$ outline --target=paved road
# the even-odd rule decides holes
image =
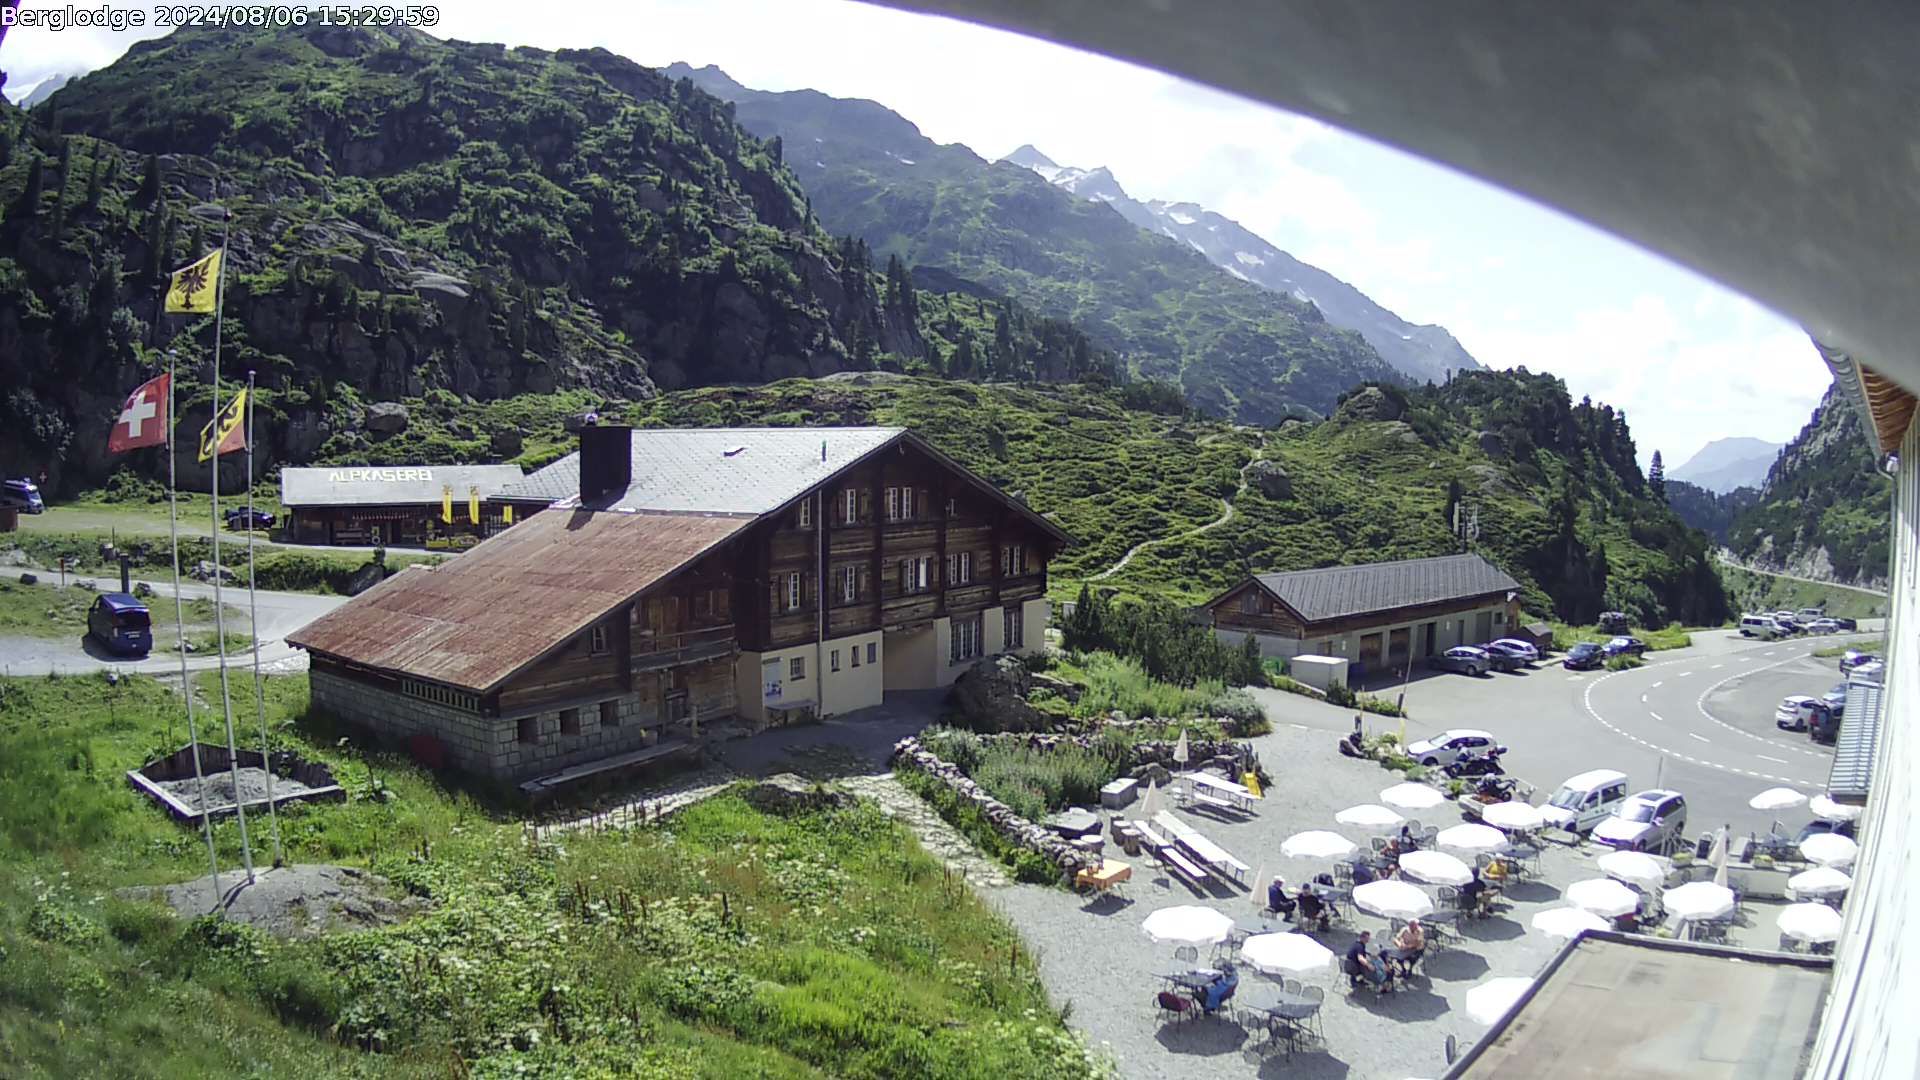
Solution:
[[[1689,836],[1726,822],[1740,833],[1766,830],[1776,815],[1750,810],[1746,801],[1761,789],[1785,784],[1813,792],[1824,788],[1832,750],[1809,742],[1806,735],[1773,730],[1773,711],[1782,697],[1792,693],[1822,694],[1839,679],[1835,660],[1810,658],[1812,651],[1848,640],[1878,637],[1878,632],[1764,643],[1743,639],[1730,630],[1696,633],[1691,648],[1649,654],[1647,667],[1621,672],[1568,672],[1554,662],[1516,673],[1473,677],[1445,674],[1416,677],[1407,690],[1407,738],[1416,739],[1452,727],[1486,728],[1509,746],[1508,771],[1550,792],[1565,778],[1590,768],[1614,768],[1627,773],[1636,789],[1662,785],[1681,791],[1690,801]],[[1352,712],[1276,691],[1255,691],[1276,721],[1338,735],[1351,731]],[[1400,721],[1368,714],[1369,730],[1398,730]],[[1804,810],[1777,816],[1795,830],[1806,821]]]
[[[156,654],[142,661],[125,661],[108,655],[83,638],[53,639],[8,636],[0,638],[0,668],[10,674],[85,673],[110,667],[125,671],[159,675],[179,672],[178,653]],[[255,637],[260,643],[262,665],[282,670],[304,669],[305,654],[285,644],[285,636],[345,602],[345,597],[261,590],[258,594],[259,625]],[[172,641],[172,587],[169,582],[145,579],[154,589],[154,629],[158,645]],[[224,587],[223,602],[246,612],[249,600],[244,588]],[[182,583],[181,594],[185,599],[212,598],[214,591],[210,584]],[[189,670],[209,670],[219,667],[218,655],[195,654],[188,659]],[[118,589],[118,579],[96,578],[86,579],[102,590]],[[229,662],[252,665],[252,653],[229,654]],[[239,625],[229,630],[246,630],[244,615]]]

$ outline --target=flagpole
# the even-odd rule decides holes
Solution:
[[[215,294],[216,334],[212,380],[213,396],[211,479],[213,568],[212,573],[220,683],[235,809],[240,836],[244,866],[249,884],[255,881],[244,808],[245,798],[241,788],[226,644],[222,582],[223,568],[220,557],[219,465],[222,441],[220,394],[220,361],[224,300],[224,281],[231,222],[231,210],[222,206],[223,234],[219,264],[216,274]]]
[[[198,785],[203,829],[210,861],[212,902],[209,911],[220,911],[219,871],[211,825],[210,798],[202,765],[193,706],[193,691],[188,670],[178,539],[174,389],[177,385],[177,351],[168,349],[167,442],[169,481],[170,526],[176,618],[177,641],[181,664],[181,691],[184,698],[194,774]]]
[[[273,866],[281,866],[284,860],[275,804],[274,783],[269,732],[264,707],[264,684],[261,669],[259,628],[258,624],[254,532],[253,472],[254,450],[252,424],[254,409],[255,371],[248,371],[248,385],[246,409],[247,535],[249,578],[250,624],[253,637],[254,681],[257,714],[261,735],[262,755],[274,853]]]

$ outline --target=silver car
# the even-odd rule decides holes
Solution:
[[[1470,729],[1454,729],[1439,733],[1427,739],[1416,741],[1407,746],[1408,757],[1429,768],[1450,764],[1464,754],[1471,753],[1478,754],[1494,748],[1497,744],[1491,734],[1485,731]]]
[[[1595,842],[1617,849],[1663,853],[1678,844],[1685,828],[1687,811],[1685,798],[1673,790],[1657,789],[1638,793],[1630,797],[1616,810],[1614,815],[1595,826],[1591,835]]]

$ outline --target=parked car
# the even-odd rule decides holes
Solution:
[[[1837,741],[1842,721],[1841,711],[1827,706],[1825,701],[1821,701],[1809,716],[1807,730],[1810,740],[1816,743],[1831,745]]]
[[[44,513],[45,507],[39,489],[32,481],[24,478],[0,480],[0,508],[12,508],[31,514]]]
[[[1606,658],[1599,644],[1582,642],[1573,646],[1562,660],[1563,667],[1572,670],[1598,668]]]
[[[1625,774],[1614,770],[1598,769],[1582,773],[1568,779],[1540,810],[1549,822],[1569,832],[1586,833],[1613,814],[1626,799],[1628,779]]]
[[[1847,684],[1842,682],[1831,688],[1821,699],[1837,718],[1844,714],[1845,703],[1847,692]]]
[[[1842,674],[1846,674],[1861,666],[1880,660],[1875,654],[1859,650],[1847,650],[1841,657],[1839,661],[1839,669]]]
[[[1477,647],[1487,655],[1493,670],[1509,672],[1516,671],[1527,663],[1526,658],[1520,654],[1497,642],[1488,642]]]
[[[1492,659],[1485,650],[1475,646],[1456,646],[1435,657],[1431,658],[1429,662],[1435,668],[1463,673],[1476,676],[1483,675],[1494,666]]]
[[[1852,839],[1856,836],[1854,821],[1835,822],[1821,819],[1816,819],[1811,821],[1801,829],[1796,839],[1796,843],[1803,842],[1812,836],[1824,833],[1834,833]]]
[[[1783,730],[1796,731],[1807,730],[1815,709],[1825,709],[1825,703],[1808,695],[1792,695],[1783,699],[1776,710],[1776,727]]]
[[[1774,613],[1773,616],[1777,624],[1781,626],[1783,630],[1790,634],[1805,633],[1805,627],[1799,620],[1794,612],[1782,610]]]
[[[1598,628],[1604,633],[1622,634],[1631,628],[1631,617],[1625,613],[1616,611],[1607,611],[1600,614],[1597,621]]]
[[[1685,798],[1674,790],[1654,789],[1635,794],[1625,800],[1614,814],[1594,827],[1592,837],[1596,842],[1619,849],[1661,853],[1678,844],[1684,831],[1687,811]]]
[[[152,649],[152,635],[149,608],[141,601],[128,593],[105,593],[96,598],[88,613],[88,633],[108,651],[125,656],[146,656]]]
[[[1857,630],[1858,625],[1855,619],[1848,617],[1837,617],[1831,617],[1841,631],[1853,631]]]
[[[1875,682],[1880,682],[1884,678],[1885,665],[1884,661],[1878,658],[1874,658],[1856,666],[1848,673],[1850,677]]]
[[[1522,658],[1527,663],[1537,662],[1540,658],[1539,650],[1534,644],[1515,638],[1503,638],[1490,643],[1487,648],[1497,647],[1502,648]]]
[[[243,531],[251,529],[266,530],[272,529],[277,521],[275,515],[259,509],[248,509],[243,507],[227,511],[225,518],[227,527],[232,530]]]
[[[1804,607],[1795,613],[1797,621],[1811,623],[1827,616],[1822,607]]]
[[[1408,755],[1421,764],[1430,768],[1443,766],[1452,762],[1465,753],[1483,753],[1498,745],[1488,732],[1474,729],[1451,729],[1409,744],[1407,748]]]
[[[1770,614],[1744,614],[1740,620],[1739,631],[1742,636],[1770,640],[1784,636],[1788,632],[1782,629]]]
[[[1818,634],[1830,634],[1838,632],[1840,628],[1838,622],[1834,619],[1822,617],[1808,624],[1809,631]]]
[[[1602,647],[1603,654],[1608,658],[1621,655],[1631,655],[1638,656],[1643,655],[1647,648],[1646,644],[1639,638],[1628,636],[1617,636]]]

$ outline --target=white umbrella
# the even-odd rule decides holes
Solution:
[[[1150,821],[1153,817],[1164,809],[1157,784],[1150,779],[1146,792],[1142,799],[1139,814],[1141,820]]]
[[[1436,840],[1437,845],[1471,851],[1490,851],[1503,847],[1509,842],[1507,837],[1497,829],[1482,824],[1462,824],[1445,829],[1438,833]]]
[[[1353,888],[1353,902],[1357,907],[1385,918],[1412,919],[1432,914],[1435,902],[1424,891],[1407,882],[1388,879],[1365,883]]]
[[[1173,752],[1173,759],[1177,764],[1184,765],[1190,760],[1190,749],[1186,730],[1183,728],[1179,739]]]
[[[1806,802],[1809,798],[1803,793],[1789,787],[1773,787],[1758,793],[1749,800],[1749,806],[1755,810],[1774,811],[1796,807]]]
[[[1502,977],[1492,979],[1469,990],[1466,995],[1465,1009],[1469,1017],[1479,1023],[1489,1026],[1497,1022],[1511,1010],[1532,985],[1532,979],[1517,977]]]
[[[1243,943],[1239,952],[1240,960],[1267,974],[1305,974],[1323,970],[1331,964],[1335,954],[1305,934],[1296,932],[1253,935]]]
[[[1602,856],[1596,860],[1596,866],[1611,877],[1648,889],[1659,888],[1665,881],[1667,870],[1656,857],[1642,852],[1614,851]]]
[[[1486,806],[1481,814],[1484,824],[1498,828],[1526,831],[1539,828],[1545,820],[1540,810],[1525,803],[1514,801],[1505,801]]]
[[[1711,860],[1714,868],[1713,883],[1723,887],[1729,884],[1728,862],[1730,857],[1730,836],[1727,825],[1716,831],[1714,845],[1711,852]]]
[[[1841,804],[1832,799],[1829,795],[1823,793],[1813,797],[1809,804],[1809,809],[1816,817],[1831,821],[1849,821],[1857,819],[1863,811],[1863,807]]]
[[[1799,844],[1800,853],[1810,861],[1826,866],[1844,866],[1852,863],[1858,852],[1857,844],[1850,838],[1834,833],[1815,833]]]
[[[1840,936],[1843,919],[1838,911],[1824,903],[1795,903],[1784,908],[1777,918],[1777,925],[1783,935],[1803,941],[1817,943],[1833,942]]]
[[[1405,874],[1433,884],[1455,886],[1462,885],[1471,880],[1471,868],[1454,856],[1442,852],[1430,850],[1416,850],[1400,855],[1399,862],[1400,870]]]
[[[1447,801],[1443,792],[1424,784],[1408,782],[1391,786],[1380,791],[1380,800],[1384,805],[1409,810],[1422,810],[1429,809]]]
[[[1153,912],[1143,921],[1142,929],[1154,942],[1187,945],[1215,944],[1225,939],[1233,927],[1233,921],[1228,915],[1211,908],[1193,905],[1185,905],[1160,909]]]
[[[1355,850],[1353,842],[1335,832],[1315,830],[1295,834],[1283,841],[1281,850],[1284,857],[1314,859],[1337,858],[1348,854]]]
[[[1267,868],[1265,864],[1261,864],[1259,870],[1249,879],[1251,883],[1249,897],[1255,907],[1263,912],[1267,910],[1267,899],[1266,888],[1271,879],[1267,873]]]
[[[1337,813],[1335,819],[1337,823],[1362,828],[1376,832],[1391,830],[1401,825],[1405,820],[1401,815],[1386,807],[1374,804],[1360,804],[1343,810]]]
[[[1585,930],[1606,930],[1609,924],[1593,912],[1577,907],[1558,907],[1537,912],[1531,919],[1532,928],[1552,937],[1572,938]]]
[[[1685,919],[1713,919],[1729,914],[1736,906],[1736,898],[1730,889],[1710,882],[1698,881],[1684,884],[1666,892],[1661,903],[1669,913]]]
[[[1822,866],[1797,873],[1788,879],[1787,888],[1797,897],[1810,897],[1844,893],[1850,889],[1853,879],[1847,874],[1837,868]]]
[[[1567,902],[1578,908],[1606,917],[1617,917],[1636,911],[1640,903],[1640,896],[1623,884],[1610,878],[1580,880],[1568,886],[1563,895]]]

